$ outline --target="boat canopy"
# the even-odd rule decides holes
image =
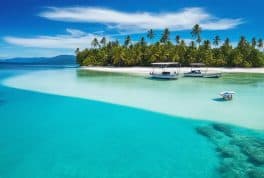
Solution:
[[[179,65],[179,62],[158,62],[154,63],[150,63],[154,66],[158,66],[163,67],[174,66]]]
[[[231,95],[236,93],[233,91],[224,91],[219,94],[221,95]]]
[[[202,67],[206,65],[203,63],[191,63],[190,66],[195,67]]]

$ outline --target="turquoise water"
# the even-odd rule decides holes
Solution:
[[[211,122],[190,119],[177,116],[172,116],[129,107],[86,99],[68,97],[41,93],[6,87],[6,79],[22,79],[17,77],[21,76],[32,77],[32,71],[14,69],[12,70],[1,70],[0,75],[1,81],[5,81],[5,85],[0,85],[0,178],[53,178],[58,177],[73,178],[116,178],[120,177],[139,178],[174,178],[205,178],[210,177],[215,178],[223,176],[219,168],[223,163],[223,157],[215,149],[222,140],[207,139],[197,132],[197,128],[209,126]],[[110,82],[119,93],[124,89],[120,83],[113,82],[113,80],[119,79],[130,88],[135,89],[135,83],[128,84],[128,79],[142,83],[139,77],[114,74],[89,73],[84,76],[70,70],[53,70],[36,71],[33,74],[62,74],[58,77],[66,77],[73,73],[75,78],[82,83],[90,82],[89,87],[94,86],[93,90],[87,90],[86,92],[94,91],[95,87],[109,89]],[[256,132],[239,129],[232,138],[247,135],[262,140],[262,137],[256,137]],[[258,87],[262,86],[262,77],[249,85]],[[146,80],[146,88],[151,87],[153,81]],[[40,84],[36,81],[28,80],[28,85],[33,84]],[[63,81],[71,86],[71,78]],[[233,83],[232,74],[226,81]],[[63,84],[63,89],[72,91],[73,87],[67,89]],[[43,75],[40,83],[49,75]],[[245,162],[255,169],[254,164]],[[219,136],[225,140],[229,140],[230,138]],[[257,132],[258,136],[262,136],[262,132]],[[263,168],[262,163],[256,167]],[[233,161],[240,162],[240,160],[232,159]],[[214,129],[213,134],[219,132]],[[58,84],[63,82],[57,79]],[[101,85],[102,79],[105,86]],[[227,164],[227,167],[233,167]],[[251,170],[250,175],[253,175]]]
[[[24,91],[1,86],[0,123],[0,177],[7,178],[23,178],[84,177],[150,177],[215,177],[215,170],[218,160],[211,144],[197,134],[194,128],[198,123],[192,121],[177,119],[168,116],[126,107],[87,100]],[[1,78],[5,78],[2,71]]]
[[[64,70],[48,70],[28,73],[7,79],[3,82],[6,86],[52,94],[90,99],[144,109],[176,116],[205,120],[210,120],[234,124],[245,127],[264,130],[264,115],[262,111],[264,103],[264,74],[225,74],[221,79],[187,78],[180,78],[179,80],[165,81],[150,80],[144,76],[137,76],[121,74],[106,73],[72,69],[66,69]],[[236,92],[233,100],[229,102],[223,102],[219,95],[220,91],[231,90]]]

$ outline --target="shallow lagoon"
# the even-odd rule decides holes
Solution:
[[[32,177],[36,178],[71,177],[104,177],[108,178],[117,177],[180,177],[184,178],[195,177],[199,178],[212,177],[224,177],[221,171],[224,158],[217,148],[216,144],[225,144],[229,137],[224,137],[220,133],[222,139],[212,141],[209,137],[197,132],[197,128],[211,128],[211,123],[203,121],[168,115],[123,106],[84,99],[72,98],[63,96],[44,94],[1,86],[0,91],[1,100],[0,107],[0,134],[1,138],[0,143],[0,177],[15,178],[27,178]],[[25,82],[25,77],[32,77],[36,74],[44,74],[38,81],[28,80],[26,86],[45,86],[43,80],[57,74],[53,78],[58,84],[65,83],[69,85],[61,85],[61,89],[77,93],[80,86],[87,86],[84,91],[88,93],[92,91],[99,93],[103,91],[102,96],[107,97],[108,92],[113,92],[112,99],[119,94],[123,96],[127,94],[129,99],[138,94],[134,84],[143,86],[144,90],[155,86],[165,90],[161,95],[164,96],[165,91],[175,90],[175,82],[188,82],[184,80],[170,81],[166,84],[171,87],[163,87],[164,81],[154,81],[148,80],[142,85],[142,77],[115,74],[89,73],[75,72],[68,70],[56,70],[34,71],[9,70],[0,72],[5,85],[14,79],[21,79]],[[262,140],[263,133],[230,126],[236,136],[245,136]],[[242,178],[242,172],[236,171],[245,167],[237,166],[240,161],[236,160],[227,165],[235,170]],[[246,84],[252,87],[263,87],[262,78],[257,76],[256,81]],[[73,89],[71,84],[73,77],[80,85]],[[226,83],[234,84],[232,74],[226,79]],[[221,105],[233,103],[221,102],[210,100],[210,102]],[[57,80],[57,77],[69,77],[69,80]],[[212,134],[219,134],[219,130],[213,130]],[[11,75],[18,75],[14,78],[5,79]],[[230,175],[235,175],[229,170],[224,170]],[[47,86],[58,86],[54,82]],[[116,90],[108,90],[111,85]],[[128,93],[124,93],[123,89],[129,89]],[[127,79],[131,79],[133,83],[128,83]],[[263,164],[256,167],[263,168]],[[131,95],[133,90],[136,95]],[[99,97],[95,92],[93,95]],[[227,148],[232,147],[227,144]]]
[[[84,98],[129,106],[144,109],[176,116],[192,118],[204,120],[211,120],[229,123],[251,128],[260,129],[264,129],[264,115],[262,111],[264,103],[264,74],[225,74],[221,79],[187,78],[182,78],[178,80],[166,81],[149,80],[144,76],[137,76],[122,74],[96,72],[83,70],[69,69],[64,70],[52,70],[29,73],[5,80],[4,84],[11,87],[54,94]],[[225,90],[232,90],[236,92],[233,101],[227,102],[223,102],[218,94]]]

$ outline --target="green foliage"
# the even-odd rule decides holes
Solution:
[[[106,66],[110,65],[117,66],[148,66],[153,62],[171,62],[169,61],[180,62],[183,66],[187,66],[191,63],[198,62],[204,62],[207,66],[228,67],[260,67],[264,65],[263,40],[254,38],[249,43],[243,35],[235,48],[232,47],[228,38],[224,40],[222,44],[220,44],[220,37],[216,35],[212,42],[213,46],[212,48],[211,41],[207,40],[202,41],[201,35],[202,29],[197,23],[193,28],[191,33],[194,38],[195,39],[188,44],[177,35],[173,38],[174,44],[170,41],[170,33],[169,29],[165,29],[159,41],[155,43],[147,44],[144,37],[140,38],[139,42],[133,43],[130,36],[126,37],[123,45],[120,45],[118,40],[114,41],[109,41],[107,42],[105,37],[99,40],[95,38],[91,44],[92,48],[86,49],[81,51],[77,48],[75,51],[77,62],[81,65],[95,65]],[[152,41],[154,37],[154,32],[152,29],[147,32],[147,38]]]
[[[196,42],[200,45],[200,44],[202,41],[201,35],[202,29],[199,24],[195,24],[193,28],[192,29],[192,33],[191,31],[192,36],[196,38]]]
[[[147,36],[151,41],[154,37],[154,31],[151,29],[150,29],[147,34]]]
[[[169,41],[169,37],[170,33],[168,28],[165,28],[165,29],[160,40],[161,43],[167,43]]]
[[[215,37],[213,41],[213,44],[217,47],[219,44],[221,40],[219,36],[218,35],[216,36]]]

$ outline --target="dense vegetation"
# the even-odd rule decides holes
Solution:
[[[120,44],[118,40],[107,42],[104,36],[100,41],[96,38],[91,42],[92,48],[81,51],[77,48],[76,50],[77,62],[81,65],[97,65],[104,66],[108,65],[119,66],[147,66],[154,62],[170,62],[168,61],[180,62],[184,67],[194,62],[202,62],[209,66],[243,67],[259,67],[264,65],[264,53],[262,52],[263,48],[263,40],[254,38],[250,42],[242,35],[236,47],[232,46],[229,39],[227,38],[222,42],[219,36],[215,36],[212,42],[209,40],[202,40],[201,34],[203,29],[197,24],[193,28],[191,33],[193,40],[188,44],[177,35],[175,38],[175,44],[173,44],[170,38],[170,31],[166,27],[159,41],[148,44],[143,36],[140,41],[136,43],[132,43],[131,37],[127,36],[125,39],[124,44]],[[147,32],[147,38],[152,42],[155,35],[152,29]]]

